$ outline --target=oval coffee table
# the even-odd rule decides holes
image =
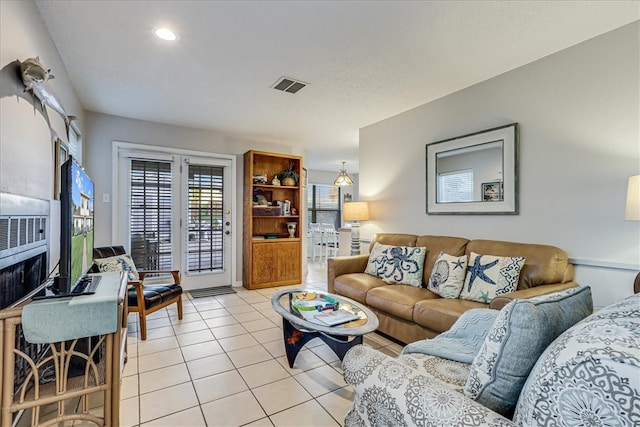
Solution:
[[[283,332],[285,348],[289,366],[292,367],[299,351],[307,342],[317,337],[327,344],[341,360],[350,348],[363,342],[363,335],[375,331],[379,325],[378,319],[372,311],[358,303],[345,297],[315,290],[295,289],[288,289],[277,293],[271,298],[271,304],[275,311],[283,317]],[[318,321],[305,320],[292,305],[293,294],[311,292],[328,296],[339,301],[339,309],[346,309],[358,315],[359,319],[333,326],[324,325]]]

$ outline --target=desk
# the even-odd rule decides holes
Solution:
[[[46,422],[68,422],[72,420],[85,420],[100,426],[119,426],[120,377],[126,360],[127,304],[126,292],[127,282],[123,273],[102,273],[102,281],[111,281],[113,292],[117,292],[117,317],[120,321],[115,332],[91,338],[80,337],[67,341],[38,344],[26,343],[22,330],[22,313],[24,306],[0,311],[0,363],[2,367],[0,382],[2,388],[0,426],[10,427],[19,412],[25,410],[24,416],[30,416],[29,425],[36,426]],[[89,412],[89,394],[102,393],[104,402],[103,413],[96,415]],[[79,376],[68,375],[68,370],[80,360]],[[45,413],[41,407],[57,403],[56,410]],[[79,398],[80,404],[70,405],[70,399]],[[50,382],[37,381],[33,378],[50,378]],[[59,304],[68,304],[68,299],[62,299]],[[71,352],[76,356],[72,363]],[[83,296],[78,298],[91,298]]]

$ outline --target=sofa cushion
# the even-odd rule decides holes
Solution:
[[[418,287],[422,286],[422,281],[424,260],[427,248],[421,247],[393,246],[376,243],[369,257],[365,273],[381,278],[384,281],[391,284],[405,284]]]
[[[479,302],[489,303],[495,296],[515,291],[518,283],[520,271],[525,261],[525,257],[505,257],[489,255],[482,255],[472,252],[469,258],[467,272],[465,279],[464,286],[460,294],[460,298]]]
[[[387,286],[379,287],[372,289],[367,293],[366,300],[366,304],[371,307],[409,321],[413,321],[413,313],[415,304],[420,301],[427,299],[440,298],[425,288],[418,288],[407,285],[389,285]]]
[[[524,300],[514,300],[501,310],[471,366],[470,375],[464,390],[466,395],[495,411],[506,416],[511,416],[523,386],[538,358],[550,343],[567,329],[590,314],[593,309],[590,287],[582,287]]]
[[[453,256],[441,251],[433,267],[432,272],[427,285],[427,289],[444,298],[458,298],[463,287],[467,268],[467,258],[465,255],[461,256]]]
[[[334,292],[347,297],[361,303],[366,304],[366,295],[368,291],[374,288],[382,286],[390,286],[379,278],[363,273],[349,273],[336,277],[334,281]]]
[[[546,349],[532,370],[523,388],[513,420],[519,425],[585,425],[585,420],[593,420],[592,425],[640,425],[640,326],[640,293],[620,301],[594,313],[565,332]]]
[[[488,308],[487,304],[472,301],[457,299],[434,298],[417,302],[414,308],[413,317],[413,321],[418,324],[438,332],[448,331],[462,314],[468,310],[476,308]]]
[[[573,280],[574,268],[569,262],[568,255],[561,249],[553,246],[536,244],[489,240],[471,240],[466,247],[466,254],[470,256],[471,252],[501,256],[524,256],[526,260],[521,272],[517,289],[526,289],[545,284],[564,283]]]
[[[94,259],[94,263],[100,272],[126,272],[130,281],[139,279],[138,273],[132,258],[127,253],[110,257]]]

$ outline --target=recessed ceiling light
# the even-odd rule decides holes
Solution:
[[[175,41],[177,38],[176,34],[170,30],[166,28],[160,28],[155,31],[155,35],[160,38],[164,40],[171,41]]]

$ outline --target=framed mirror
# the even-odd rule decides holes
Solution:
[[[426,145],[426,180],[427,214],[518,214],[518,123],[513,124],[432,143]]]

